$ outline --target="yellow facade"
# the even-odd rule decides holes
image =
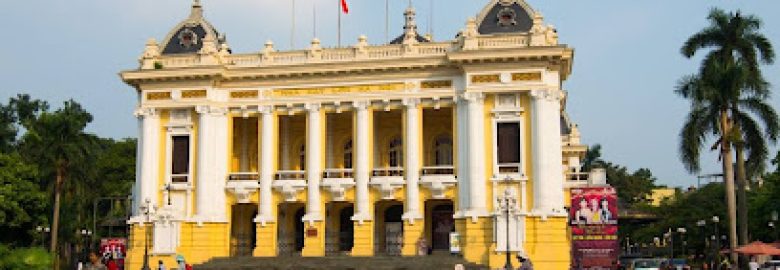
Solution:
[[[127,261],[130,270],[141,266],[145,243],[149,243],[152,265],[161,260],[171,268],[177,255],[183,255],[191,265],[222,257],[333,256],[424,256],[421,246],[435,253],[450,253],[452,248],[467,261],[502,268],[508,251],[517,267],[516,255],[528,256],[538,269],[568,269],[571,242],[564,208],[569,197],[567,189],[582,184],[579,162],[587,148],[579,142],[578,130],[565,113],[565,93],[560,87],[571,72],[573,49],[557,43],[557,32],[522,0],[492,0],[477,18],[469,19],[457,39],[443,42],[422,41],[416,32],[413,9],[407,10],[406,30],[400,43],[370,47],[364,36],[351,48],[323,49],[316,39],[307,50],[279,52],[269,42],[260,53],[232,54],[226,43],[203,17],[203,9],[196,0],[191,16],[174,29],[162,43],[148,42],[139,69],[122,72],[122,79],[137,89],[140,102],[137,114],[140,120],[139,168]],[[513,31],[495,32],[494,20]],[[486,15],[494,11],[507,15],[495,19]],[[457,237],[458,246],[453,247],[449,237]],[[513,24],[507,19],[518,19],[522,24]]]

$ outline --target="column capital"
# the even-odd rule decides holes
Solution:
[[[480,92],[465,92],[467,93],[463,93],[461,97],[462,99],[468,102],[480,102],[484,101],[485,96],[486,95]]]
[[[148,108],[138,107],[134,112],[134,116],[138,117],[138,118],[159,116],[159,113],[157,109],[153,108]]]
[[[548,101],[559,101],[565,97],[565,95],[563,91],[557,90],[540,90],[536,89],[538,90],[530,90],[529,95],[535,100],[545,99]]]
[[[229,111],[228,108],[224,107],[219,107],[207,105],[199,105],[195,107],[195,111],[199,114],[209,114],[215,116],[223,116],[227,115]]]
[[[354,101],[353,103],[353,107],[358,110],[367,110],[371,103],[369,100],[363,100],[359,101]]]
[[[321,104],[317,103],[307,103],[305,104],[304,105],[304,109],[310,112],[316,112],[320,110],[321,106]]]
[[[263,106],[259,106],[258,108],[258,112],[261,114],[273,114],[274,109],[273,105],[267,105]]]
[[[402,104],[408,108],[416,108],[421,102],[422,101],[418,98],[405,98],[402,100]]]

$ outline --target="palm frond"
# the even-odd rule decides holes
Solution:
[[[750,112],[756,115],[759,121],[763,124],[764,128],[763,134],[772,142],[776,142],[780,133],[780,118],[773,107],[765,102],[765,100],[753,97],[743,99],[738,102],[738,110],[743,111]],[[749,118],[749,115],[745,116]]]

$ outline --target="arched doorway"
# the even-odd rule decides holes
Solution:
[[[303,217],[305,213],[304,208],[299,208],[296,212],[294,216],[295,228],[295,252],[301,252],[304,247],[304,226]]]
[[[401,250],[403,243],[403,222],[402,218],[403,212],[403,206],[400,204],[394,204],[386,209],[383,216],[384,218],[384,225],[385,243],[384,250],[387,255],[397,256],[401,254]]]
[[[305,210],[304,205],[299,203],[282,203],[278,205],[277,241],[277,251],[279,256],[286,256],[295,255],[302,251],[304,244],[304,224],[302,220]]]
[[[454,215],[453,207],[451,203],[447,204],[441,204],[434,207],[431,213],[431,237],[432,249],[437,250],[450,250],[450,233],[455,231],[453,214]]]

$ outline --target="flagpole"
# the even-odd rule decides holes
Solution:
[[[341,0],[337,0],[338,22],[338,47],[341,47],[341,42],[342,20],[342,11]]]
[[[313,31],[313,38],[317,38],[317,17],[316,6],[316,2],[313,1],[312,9],[313,15],[313,23],[312,27]]]
[[[296,29],[295,20],[295,0],[292,0],[291,13],[292,22],[291,25],[291,34],[290,38],[291,50],[294,50],[295,48],[295,27]]]
[[[388,44],[390,42],[389,37],[389,0],[385,0],[385,9],[386,13],[385,20],[385,39]]]

